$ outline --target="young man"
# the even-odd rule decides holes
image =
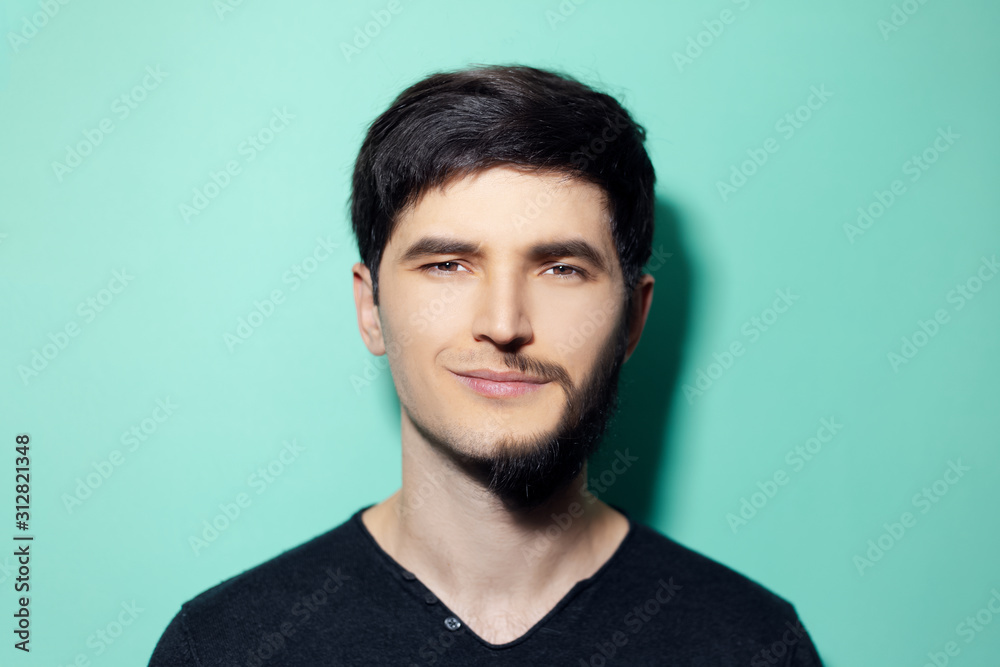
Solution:
[[[792,605],[751,580],[669,539],[588,493],[586,465],[617,406],[618,370],[636,348],[651,305],[654,280],[640,270],[651,254],[655,175],[643,145],[645,132],[614,99],[564,76],[528,67],[482,67],[431,76],[404,91],[368,130],[353,177],[352,218],[363,262],[353,266],[354,291],[361,337],[373,355],[386,354],[401,405],[402,485],[390,498],[362,508],[340,526],[204,592],[183,605],[156,646],[150,665],[784,665],[820,665],[820,660]]]

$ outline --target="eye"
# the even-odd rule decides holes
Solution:
[[[450,273],[458,273],[458,267],[463,266],[455,261],[442,262],[425,265],[419,268],[425,272],[433,274]],[[552,274],[560,278],[569,279],[580,277],[585,279],[587,276],[586,272],[574,266],[560,264],[550,267],[546,271],[557,269],[572,272],[570,273],[563,273],[559,272]],[[440,267],[455,267],[455,270],[438,268]]]
[[[549,268],[546,271],[554,269],[564,269],[575,272],[573,273],[557,273],[553,275],[563,278],[586,277],[586,273],[581,269],[568,265],[560,264]]]
[[[447,261],[449,262],[444,262],[425,265],[421,267],[422,270],[429,273],[458,273],[457,268],[455,271],[449,270],[441,270],[436,267],[452,266],[459,267],[461,265],[454,261]]]

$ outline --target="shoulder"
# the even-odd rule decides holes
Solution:
[[[697,590],[705,604],[723,601],[740,606],[744,604],[763,605],[767,608],[784,611],[790,603],[755,580],[708,556],[676,541],[650,526],[635,522],[634,544],[631,556],[647,563],[649,567],[663,574],[673,576],[679,586],[687,585],[690,590]]]
[[[236,608],[248,611],[268,609],[287,595],[319,589],[333,590],[352,580],[349,571],[354,571],[360,556],[357,543],[356,529],[350,519],[336,527],[282,552],[276,556],[226,579],[185,602],[181,607],[190,614],[201,613],[220,608]]]
[[[636,590],[637,585],[648,592],[655,590],[668,599],[664,606],[671,609],[672,630],[692,638],[700,638],[706,652],[717,650],[719,655],[741,654],[761,658],[770,657],[767,651],[776,646],[782,655],[799,653],[812,659],[815,649],[792,603],[752,578],[668,537],[651,526],[636,522],[623,568],[617,568],[621,590]],[[804,662],[800,664],[819,664],[817,657],[815,662]]]
[[[211,664],[215,653],[251,643],[273,643],[280,633],[304,623],[319,612],[334,612],[354,595],[362,577],[361,568],[366,565],[359,534],[352,517],[336,527],[274,557],[224,580],[184,602],[157,643],[150,665]]]

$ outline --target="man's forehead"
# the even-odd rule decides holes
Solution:
[[[552,205],[553,198],[565,203],[595,203],[607,210],[610,201],[604,189],[598,185],[566,171],[551,169],[529,168],[506,164],[501,164],[481,169],[454,172],[438,184],[422,188],[416,195],[397,215],[399,220],[413,215],[414,211],[447,207],[453,203],[493,194],[502,196],[506,200],[516,196],[530,196],[534,201],[528,203],[541,208]]]
[[[492,245],[527,247],[578,239],[600,248],[613,242],[607,196],[601,187],[562,172],[515,169],[504,165],[462,176],[453,176],[444,185],[426,190],[407,208],[399,212],[390,241],[396,253],[410,254],[410,246],[417,242],[423,250],[431,247],[433,238],[441,246],[446,238],[451,244],[464,243],[462,251],[488,253]]]

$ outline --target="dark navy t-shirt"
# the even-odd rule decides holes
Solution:
[[[576,583],[549,613],[519,638],[505,644],[493,645],[478,636],[419,580],[381,549],[360,518],[368,505],[335,528],[211,588],[183,604],[160,638],[149,663],[151,667],[214,666],[441,665],[557,665],[570,667],[696,665],[755,667],[772,666],[821,666],[819,656],[793,605],[746,577],[633,520],[624,509],[611,505],[629,519],[629,532],[611,558],[590,577]]]

